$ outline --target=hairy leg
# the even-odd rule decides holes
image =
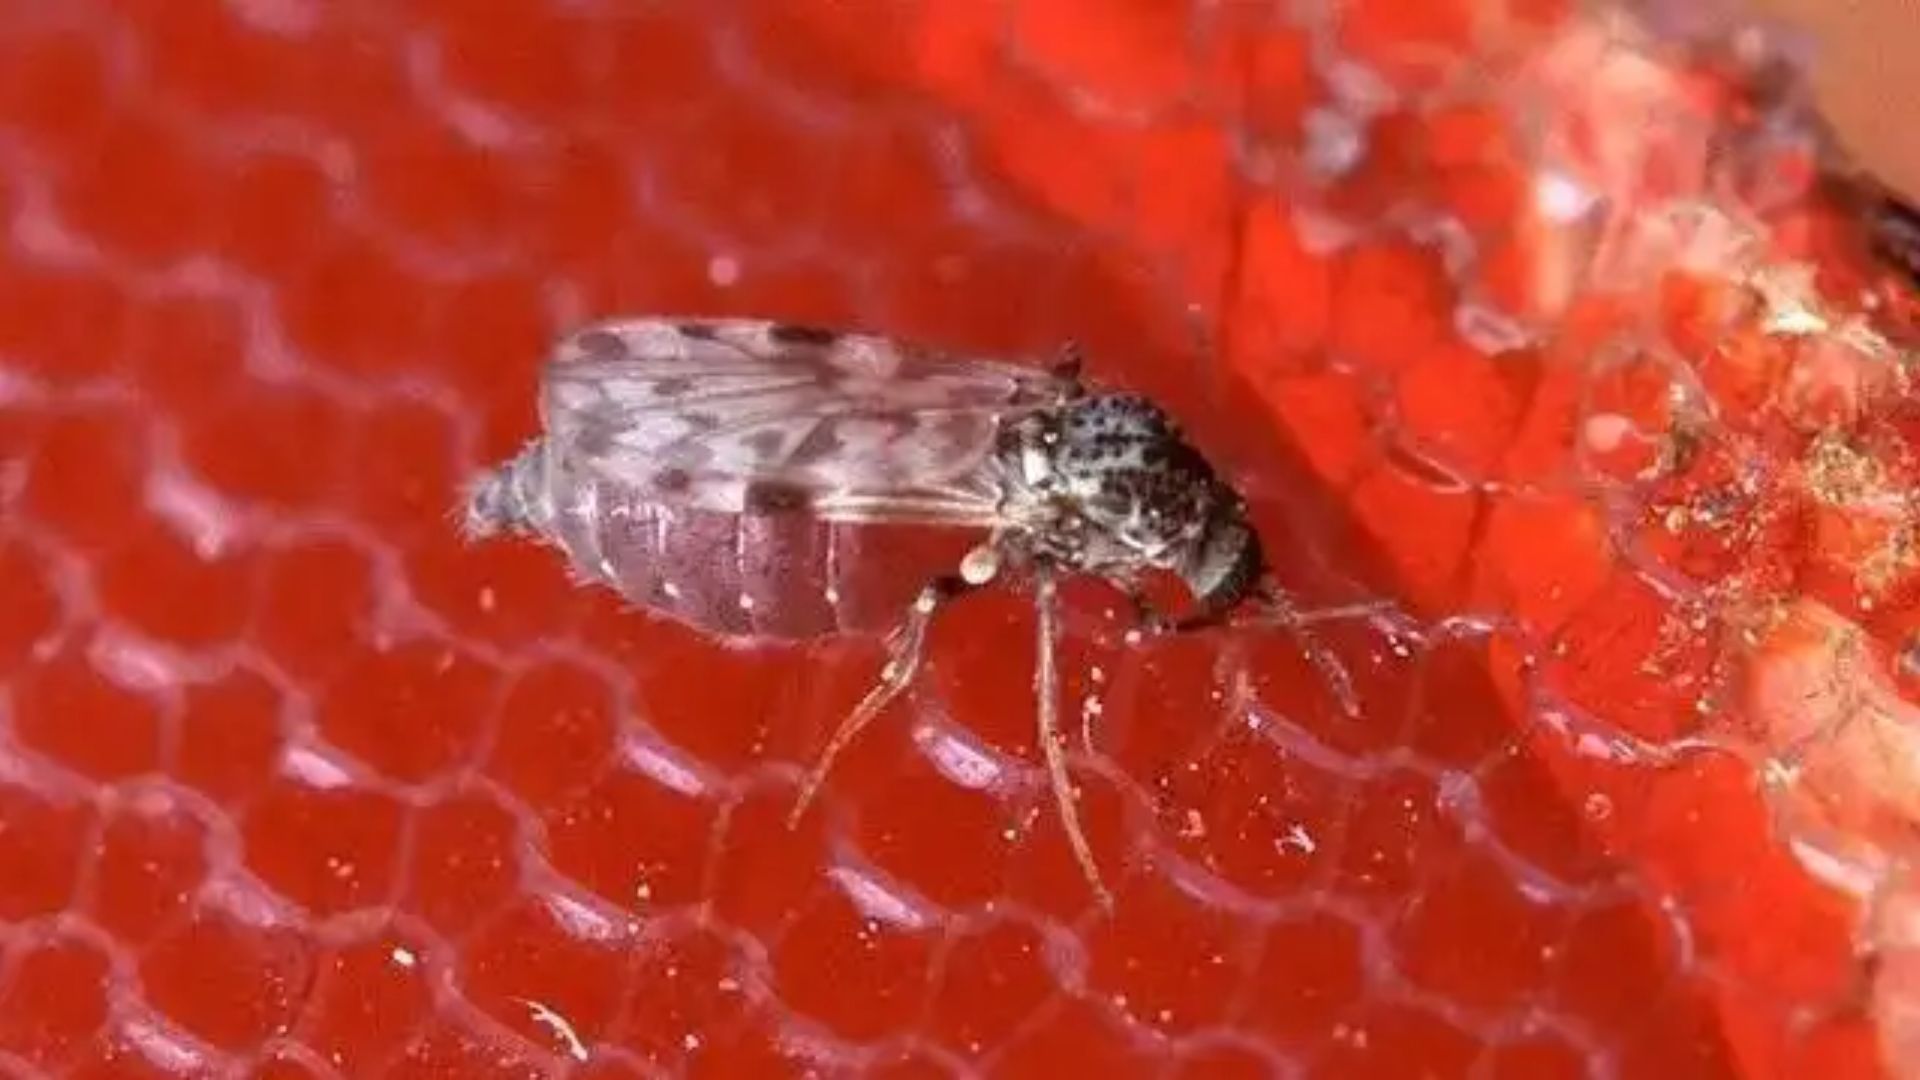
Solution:
[[[1380,614],[1390,610],[1383,602],[1367,602],[1303,611],[1296,608],[1283,590],[1270,582],[1263,584],[1253,598],[1258,610],[1249,613],[1229,608],[1207,607],[1176,619],[1156,609],[1134,581],[1110,579],[1128,597],[1136,618],[1135,637],[1151,637],[1166,634],[1199,632],[1235,623],[1264,621],[1282,624],[1292,632],[1309,662],[1318,670],[1348,716],[1357,717],[1360,709],[1350,674],[1338,658],[1311,632],[1311,624]]]
[[[922,665],[927,631],[936,613],[944,604],[979,587],[985,582],[972,582],[957,573],[937,578],[922,589],[899,626],[888,637],[886,661],[877,682],[833,733],[807,777],[788,816],[789,828],[797,824],[813,801],[840,753],[896,698],[910,686]]]
[[[1105,886],[1078,815],[1076,796],[1067,768],[1063,735],[1058,721],[1059,689],[1056,653],[1059,635],[1059,608],[1057,584],[1052,570],[1042,567],[1035,571],[1035,589],[1037,648],[1035,682],[1037,705],[1037,735],[1062,826],[1075,858],[1101,906],[1111,912],[1114,906],[1114,898]]]
[[[1295,608],[1289,597],[1277,586],[1267,582],[1258,593],[1266,618],[1287,627],[1298,642],[1305,657],[1321,675],[1349,718],[1357,718],[1361,712],[1350,674],[1345,666],[1309,627],[1316,623],[1381,614],[1391,609],[1389,604],[1378,601],[1366,602],[1302,611]]]

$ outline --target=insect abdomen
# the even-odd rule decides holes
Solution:
[[[667,505],[550,455],[538,444],[476,484],[468,506],[469,531],[481,535],[507,527],[537,536],[559,548],[577,577],[612,588],[631,602],[709,633],[742,638],[805,640],[839,633],[871,634],[891,627],[931,573],[954,566],[964,537],[904,535],[931,532],[885,526],[832,524],[799,512],[738,514]]]
[[[511,460],[478,476],[468,487],[462,525],[468,540],[474,540],[506,532],[540,536],[547,532],[553,513],[546,482],[547,462],[545,440],[535,440]]]

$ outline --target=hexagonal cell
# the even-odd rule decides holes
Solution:
[[[12,673],[29,661],[34,653],[55,629],[62,616],[62,605],[51,576],[55,572],[43,553],[15,539],[0,537],[0,671]]]
[[[704,872],[718,837],[719,806],[711,799],[699,771],[668,748],[632,740],[620,749],[621,763],[582,792],[545,812],[547,853],[556,870],[614,902],[625,904],[640,902],[653,909],[696,903],[703,899]]]
[[[176,793],[164,788],[137,790],[129,799],[109,805],[95,848],[88,912],[97,924],[132,945],[143,944],[171,922],[185,915],[216,857],[209,852],[209,826]]]
[[[410,926],[388,923],[359,929],[343,940],[331,940],[316,954],[314,992],[303,1013],[297,1037],[334,1068],[349,1074],[365,1074],[397,1053],[431,1021],[435,1011],[433,983],[438,976],[436,969],[450,959],[439,946]]]
[[[465,941],[458,973],[463,996],[498,1022],[557,1056],[579,1057],[606,1037],[620,1003],[626,999],[630,978],[627,958],[640,928],[638,922],[624,912],[558,893],[528,896],[480,926]]]
[[[96,807],[75,798],[64,798],[35,788],[0,783],[0,879],[7,886],[0,890],[0,919],[18,922],[45,915],[57,915],[70,907],[98,817]]]
[[[14,727],[20,742],[64,767],[92,778],[111,780],[154,771],[159,765],[161,730],[160,705],[156,698],[119,684],[83,650],[71,646],[23,675],[14,689]],[[73,723],[74,716],[87,716],[86,725]]]
[[[229,1052],[250,1053],[291,1030],[311,993],[315,948],[305,928],[240,893],[234,903],[202,903],[191,917],[154,941],[140,959],[139,972],[147,1003],[194,1036]]]
[[[20,943],[10,950],[0,980],[0,1049],[34,1067],[55,1074],[80,1054],[106,1021],[113,980],[113,959],[100,942],[76,936],[60,935]]]
[[[312,912],[324,915],[389,904],[397,895],[407,809],[394,797],[353,784],[338,767],[312,751],[295,748],[283,760],[283,770],[247,809],[241,824],[247,867],[277,892]]]
[[[518,816],[521,811],[505,806],[485,791],[457,791],[413,811],[411,861],[405,869],[405,888],[400,904],[446,936],[460,938],[476,920],[484,919],[520,893],[524,863],[531,853],[526,839],[531,827]]]
[[[1226,1021],[1253,960],[1258,937],[1244,922],[1202,893],[1162,879],[1146,879],[1123,892],[1112,917],[1095,925],[1086,936],[1089,966],[1085,993],[1108,1001],[1133,1022],[1171,1036],[1185,1035]]]
[[[908,1028],[922,1007],[931,973],[934,939],[924,918],[886,894],[877,883],[857,879],[841,889],[824,888],[792,924],[771,955],[776,990],[786,1006],[851,1040],[866,1041]]]
[[[1537,896],[1509,867],[1485,852],[1470,849],[1465,856],[1429,875],[1416,890],[1391,933],[1399,966],[1412,982],[1448,1001],[1485,1010],[1514,1009],[1533,997],[1552,964],[1553,949],[1573,917],[1565,904]]]
[[[612,690],[600,675],[575,665],[549,662],[531,666],[513,674],[500,707],[486,768],[487,773],[533,804],[552,803],[586,785],[612,760],[616,725]]]
[[[996,1053],[1064,991],[1047,957],[1052,947],[1041,929],[1025,923],[1008,921],[986,921],[966,927],[950,938],[933,996],[926,1032],[947,1050],[965,1059],[978,1060]]]
[[[317,704],[317,726],[321,737],[385,775],[404,782],[426,782],[467,768],[477,758],[480,744],[495,710],[500,676],[496,670],[451,644],[423,642],[386,648],[361,648],[325,687]]]
[[[1364,929],[1334,914],[1309,912],[1273,921],[1268,927],[1265,942],[1240,1011],[1244,1021],[1265,1034],[1267,1040],[1289,1049],[1316,1047],[1344,1016],[1368,995],[1369,987]]]

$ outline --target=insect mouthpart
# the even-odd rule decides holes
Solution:
[[[1236,513],[1219,515],[1210,523],[1180,575],[1197,602],[1208,611],[1225,611],[1249,595],[1265,572],[1264,554],[1258,535]]]

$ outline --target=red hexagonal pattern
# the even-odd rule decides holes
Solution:
[[[1726,52],[1667,47],[1551,3],[1097,4],[1086,0],[739,2],[0,0],[0,784],[0,1073],[73,1076],[1254,1075],[1492,1077],[1867,1074],[1905,1042],[1898,919],[1914,807],[1904,760],[1913,631],[1912,425],[1900,420],[1899,309],[1822,189],[1780,187],[1809,170],[1801,129],[1759,125]],[[1091,594],[1073,589],[1062,659],[1071,765],[1115,909],[1095,906],[1050,809],[1031,724],[1032,613],[1016,596],[969,600],[935,628],[925,680],[841,761],[817,809],[791,830],[784,815],[816,748],[873,674],[872,641],[741,651],[571,584],[549,551],[463,543],[449,515],[464,477],[528,438],[543,347],[575,320],[620,312],[784,316],[1038,358],[1077,338],[1098,378],[1162,398],[1251,497],[1281,578],[1306,609],[1356,598],[1393,601],[1397,615],[1316,622],[1312,637],[1352,675],[1354,716],[1292,634],[1269,627],[1128,645]],[[1882,902],[1883,975],[1853,963],[1855,908],[1802,869]]]

